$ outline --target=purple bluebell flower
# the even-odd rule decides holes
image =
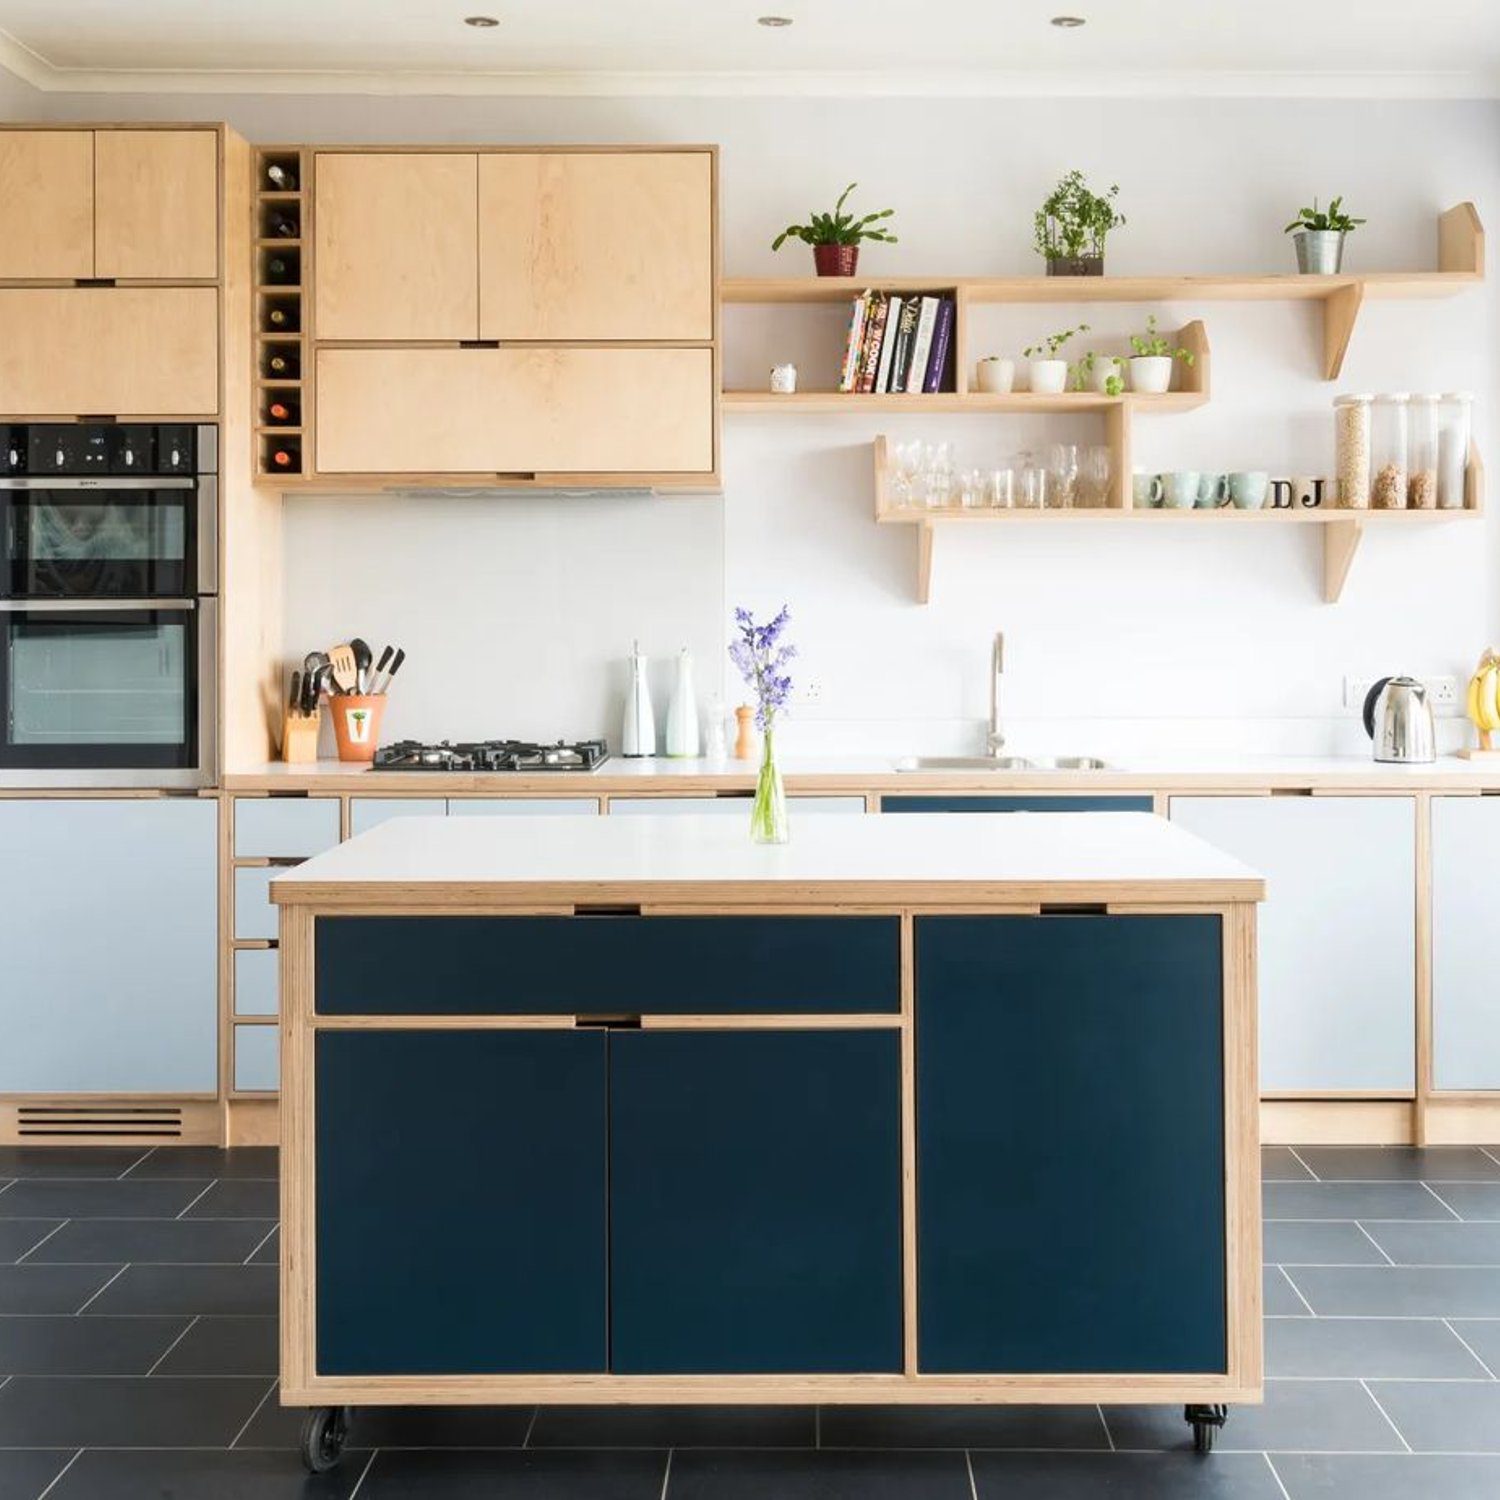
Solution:
[[[796,654],[796,646],[782,643],[781,637],[790,619],[789,607],[785,606],[766,624],[757,624],[750,611],[742,607],[735,608],[734,619],[739,635],[728,647],[731,661],[756,697],[756,725],[766,733],[773,728],[776,714],[789,703],[793,685],[787,668]]]

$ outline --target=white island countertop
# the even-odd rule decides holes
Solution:
[[[415,817],[389,821],[273,879],[272,898],[281,905],[355,904],[389,909],[490,902],[537,905],[619,901],[722,905],[731,900],[783,905],[827,899],[961,904],[966,901],[1030,903],[1187,901],[1197,904],[1263,899],[1264,884],[1256,872],[1188,832],[1150,814],[924,814],[887,818],[794,817],[790,843],[774,846],[752,844],[745,820],[711,816],[557,817],[516,826],[508,820]]]

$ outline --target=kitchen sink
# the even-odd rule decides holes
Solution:
[[[905,758],[896,762],[895,769],[899,772],[975,771],[1005,772],[1026,771],[1101,771],[1109,768],[1104,760],[1089,756],[1031,757],[1009,756],[919,756]]]

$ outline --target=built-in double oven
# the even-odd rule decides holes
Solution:
[[[11,785],[188,787],[209,784],[215,779],[218,557],[217,428],[191,424],[107,424],[82,422],[0,426],[0,779]]]

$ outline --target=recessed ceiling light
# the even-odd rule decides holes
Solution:
[[[1086,25],[1086,18],[1072,15],[1061,15],[1051,18],[1050,24],[1055,27],[1066,29],[1075,29]]]
[[[757,24],[763,27],[777,29],[791,26],[794,20],[790,17],[779,15],[764,15],[757,18]]]
[[[492,16],[484,15],[474,15],[464,18],[464,24],[470,27],[481,29],[487,29],[497,27],[499,23],[498,19]]]

